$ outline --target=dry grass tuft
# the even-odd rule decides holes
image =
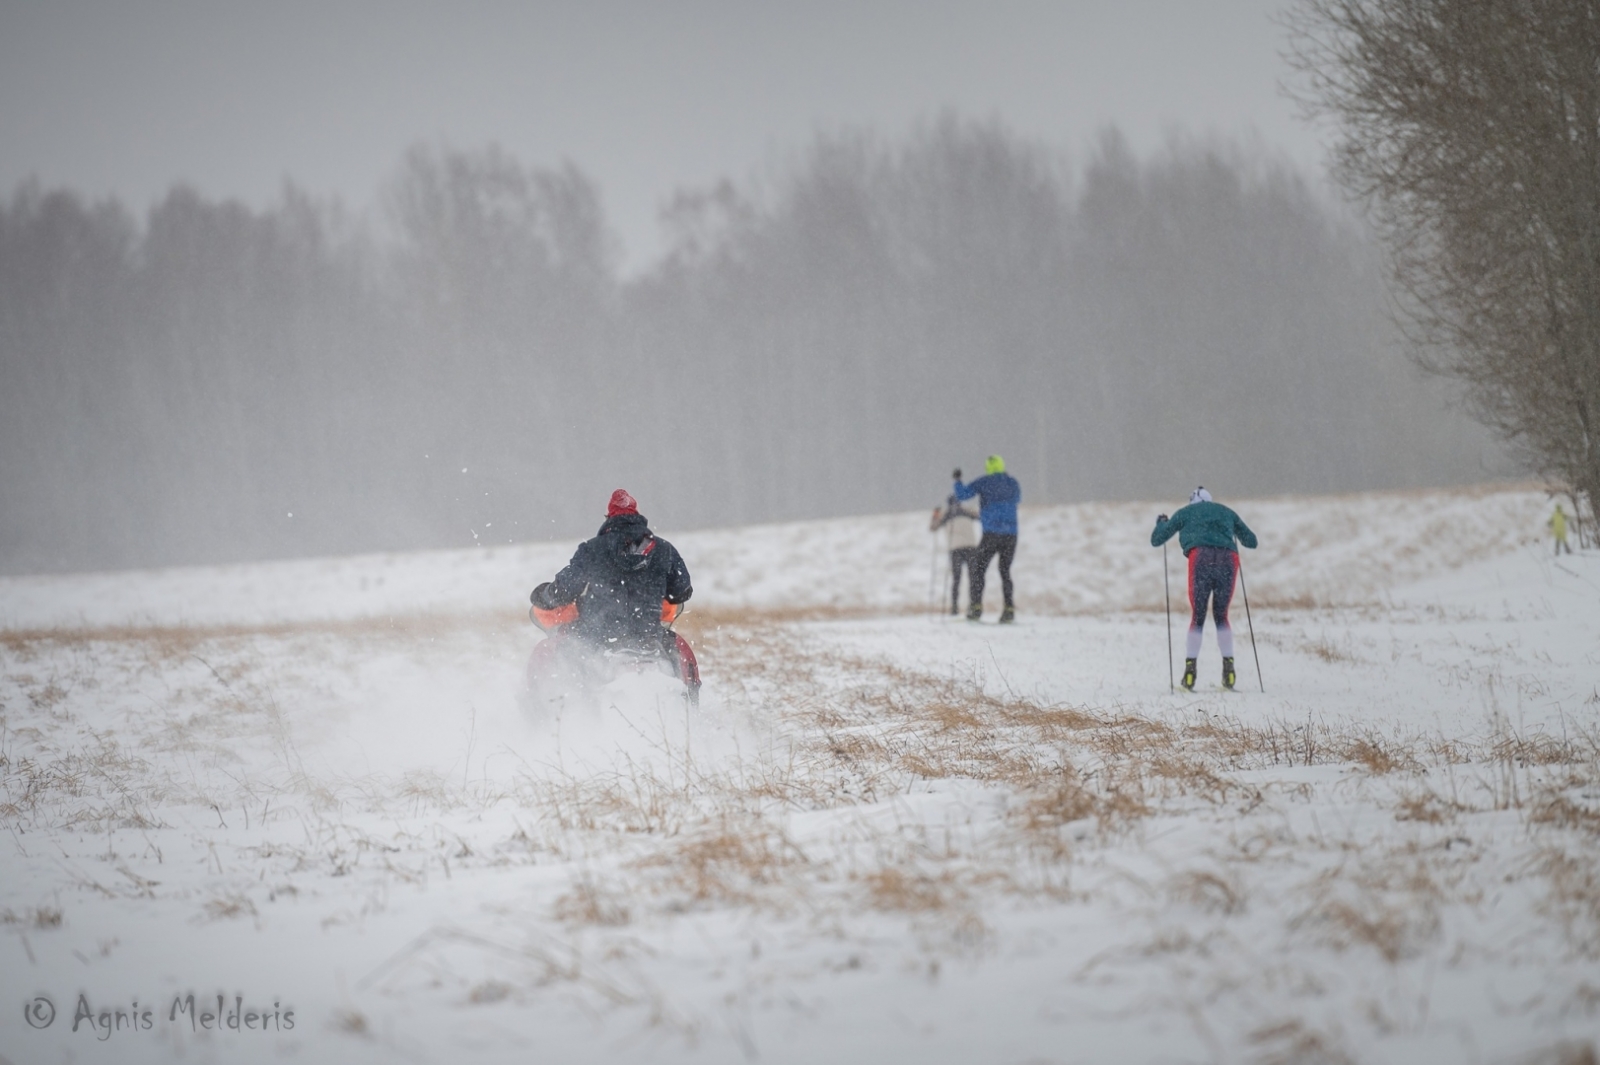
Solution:
[[[1400,744],[1387,742],[1375,733],[1367,733],[1345,744],[1340,752],[1342,759],[1360,764],[1372,774],[1382,775],[1404,770],[1408,771],[1422,768],[1412,749]]]
[[[1413,792],[1402,795],[1396,806],[1395,819],[1399,821],[1412,821],[1430,824],[1441,824],[1456,817],[1458,813],[1463,812],[1465,808],[1454,802],[1446,800],[1431,792]]]
[[[738,823],[725,819],[679,841],[675,848],[660,850],[637,863],[642,868],[666,869],[668,886],[688,893],[687,905],[714,903],[752,904],[769,899],[772,889],[785,884],[792,869],[808,864],[804,854],[780,831],[759,822]]]
[[[1232,793],[1241,789],[1241,785],[1221,775],[1205,763],[1203,757],[1182,750],[1171,753],[1162,753],[1150,758],[1148,766],[1151,776],[1162,782],[1172,793],[1180,795],[1198,795],[1214,803],[1220,804],[1226,802]]]
[[[1576,829],[1600,836],[1600,811],[1581,804],[1564,795],[1556,795],[1537,802],[1527,816],[1532,824],[1546,824],[1561,828]]]
[[[31,828],[78,826],[92,831],[113,828],[147,829],[161,824],[153,809],[167,796],[161,779],[147,760],[131,755],[121,744],[101,733],[85,730],[92,742],[64,750],[40,745],[33,755],[23,755],[0,762],[0,815],[12,820],[26,817]]]
[[[1205,911],[1229,916],[1242,912],[1245,907],[1244,891],[1236,881],[1208,871],[1190,871],[1174,877],[1168,884],[1168,894],[1176,902],[1190,905]]]
[[[403,774],[396,789],[396,796],[410,804],[414,814],[422,809],[449,810],[457,806],[461,797],[459,783],[448,780],[439,772],[433,769],[412,769]]]
[[[206,919],[214,921],[257,916],[257,911],[252,901],[246,896],[238,894],[230,894],[210,900],[206,903],[204,909]]]
[[[19,914],[7,909],[0,912],[0,924],[15,925],[27,925],[38,930],[47,930],[61,927],[64,919],[63,910],[52,906],[39,906]]]
[[[1324,871],[1314,888],[1315,903],[1290,925],[1314,931],[1323,942],[1340,950],[1361,946],[1371,948],[1391,964],[1416,955],[1437,938],[1442,924],[1439,909],[1447,896],[1427,858],[1413,850],[1364,856],[1354,868],[1342,866]]]
[[[504,982],[490,979],[482,982],[474,986],[469,993],[468,998],[469,1002],[480,1005],[491,1004],[505,1000],[512,994],[512,987]]]
[[[1300,650],[1328,664],[1354,664],[1360,661],[1348,646],[1341,646],[1333,642],[1325,633],[1313,640],[1308,640],[1300,645]]]
[[[947,909],[955,902],[964,900],[966,896],[949,872],[934,877],[897,867],[886,867],[862,876],[869,904],[876,910],[903,912],[927,912]]]
[[[1138,820],[1151,816],[1155,812],[1153,807],[1147,802],[1143,776],[1133,773],[1121,774],[1109,771],[1104,777],[1097,814],[1102,832],[1125,830]]]
[[[1338,1047],[1333,1037],[1309,1028],[1301,1020],[1290,1020],[1279,1024],[1261,1027],[1250,1033],[1250,1042],[1261,1048],[1253,1060],[1260,1065],[1354,1065],[1355,1060]]]
[[[1085,787],[1076,770],[1070,765],[1064,765],[1043,788],[1037,790],[1020,811],[1024,827],[1031,832],[1052,831],[1066,825],[1095,816],[1099,810],[1098,798]]]
[[[588,878],[575,883],[572,890],[558,898],[553,907],[554,916],[559,920],[571,924],[616,927],[627,925],[631,919],[631,914],[627,906],[615,895],[602,889]]]
[[[1412,925],[1409,915],[1395,908],[1359,906],[1335,900],[1324,905],[1316,915],[1316,921],[1329,930],[1329,942],[1341,948],[1359,944],[1372,947],[1387,961],[1393,964],[1409,954]]]
[[[1096,774],[1091,785],[1068,763],[1059,767],[1048,777],[1044,786],[1023,787],[1029,797],[1020,808],[1018,816],[1024,831],[1058,857],[1066,857],[1069,853],[1060,831],[1065,827],[1094,817],[1100,836],[1127,830],[1135,822],[1152,814],[1154,810],[1147,800],[1144,777],[1137,772],[1126,772],[1114,767],[1106,767]]]
[[[1495,738],[1490,749],[1490,757],[1520,767],[1585,764],[1594,764],[1599,753],[1594,736],[1586,735],[1577,738],[1557,737],[1541,732],[1525,736],[1507,730]]]
[[[1600,862],[1591,854],[1576,855],[1562,849],[1551,848],[1543,852],[1535,863],[1535,872],[1544,877],[1548,885],[1544,909],[1567,925],[1568,943],[1587,957],[1600,956]]]
[[[1562,1041],[1549,1047],[1545,1047],[1516,1059],[1515,1065],[1600,1065],[1600,1058],[1593,1042]]]

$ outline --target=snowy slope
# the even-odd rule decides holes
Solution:
[[[565,563],[576,544],[560,543],[122,573],[0,578],[0,625],[10,629],[144,625],[247,625],[446,614],[502,613],[520,617],[530,588]],[[1349,604],[1375,601],[1390,589],[1537,540],[1548,505],[1543,491],[1493,486],[1477,490],[1366,494],[1328,499],[1281,498],[1238,504],[1264,545],[1244,561],[1262,602]],[[893,613],[926,610],[932,573],[945,564],[923,513],[684,533],[661,529],[692,562],[699,608]],[[1161,607],[1161,555],[1147,546],[1154,515],[1182,504],[1174,502],[1021,507],[1020,604],[1025,613],[1060,614]],[[1173,575],[1182,568],[1173,545]]]
[[[516,676],[535,635],[520,616],[528,589],[565,561],[570,545],[0,581],[0,811],[9,847],[0,875],[0,1055],[10,1061],[1240,1061],[1572,1061],[1600,1030],[1600,554],[1548,557],[1542,492],[1513,488],[1236,502],[1263,545],[1245,560],[1265,694],[1245,656],[1239,693],[1216,692],[1216,647],[1208,633],[1199,693],[1169,692],[1160,553],[1147,545],[1156,503],[1025,509],[1017,626],[972,625],[925,612],[940,561],[921,514],[675,534],[698,586],[688,622],[708,679],[703,709],[686,714],[666,678],[628,678],[599,707],[529,718],[516,708]],[[222,994],[222,1029],[201,1031],[198,1016]],[[196,1019],[170,1010],[193,993]]]

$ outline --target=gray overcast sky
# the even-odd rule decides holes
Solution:
[[[947,106],[975,117],[998,116],[1021,133],[1065,149],[1082,149],[1101,125],[1116,122],[1140,151],[1156,147],[1170,128],[1259,137],[1311,171],[1321,165],[1322,149],[1280,94],[1282,31],[1270,21],[1284,0],[1136,0],[960,3],[931,0],[502,3],[300,2],[0,0],[0,191],[30,176],[95,194],[116,193],[140,211],[180,178],[209,194],[266,204],[289,175],[314,194],[336,194],[358,210],[368,208],[405,147],[421,139],[471,148],[494,140],[528,163],[552,164],[568,157],[598,180],[629,265],[638,266],[658,251],[657,208],[675,187],[748,174],[776,155],[804,145],[815,131],[862,123],[895,133]]]

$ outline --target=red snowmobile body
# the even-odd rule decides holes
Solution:
[[[683,681],[688,706],[696,707],[701,684],[696,657],[688,642],[670,628],[682,612],[683,606],[662,601],[660,632],[636,641],[599,644],[573,634],[570,627],[578,618],[577,602],[552,610],[530,607],[530,620],[549,635],[532,649],[526,668],[527,694],[536,707],[563,694],[586,695],[627,673],[659,671]]]

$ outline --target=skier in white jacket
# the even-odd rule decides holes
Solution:
[[[962,506],[961,501],[952,493],[944,506],[934,508],[930,524],[930,531],[944,530],[950,559],[951,585],[951,615],[960,614],[959,598],[964,568],[970,573],[977,560],[979,514]]]

